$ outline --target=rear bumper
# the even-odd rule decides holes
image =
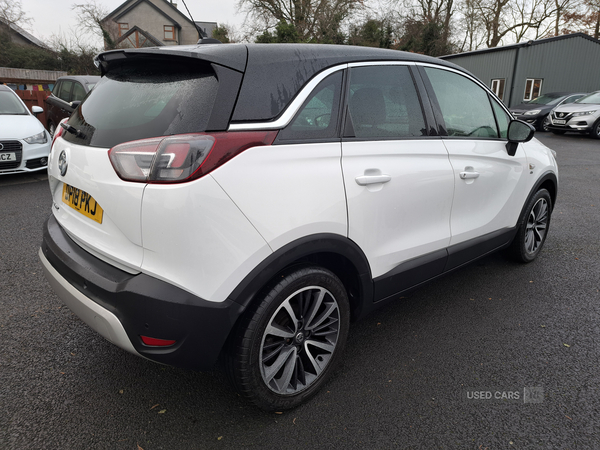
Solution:
[[[243,309],[239,304],[228,300],[218,303],[207,301],[177,287],[144,274],[133,275],[116,268],[89,254],[72,241],[52,215],[45,224],[42,246],[39,253],[47,279],[56,293],[72,311],[93,329],[114,344],[130,352],[160,363],[205,371],[213,366],[230,332]],[[161,339],[176,340],[175,344],[169,347],[146,346],[141,339],[141,335]]]

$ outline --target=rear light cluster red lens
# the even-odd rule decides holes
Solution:
[[[109,158],[116,172],[121,179],[134,182],[155,183],[178,183],[193,180],[205,175],[248,148],[258,146],[271,145],[277,135],[277,131],[255,131],[251,132],[227,132],[207,134],[191,134],[144,139],[120,144],[109,150]]]
[[[65,130],[64,129],[60,124],[65,123],[68,119],[69,118],[65,118],[61,120],[59,124],[56,128],[54,134],[51,145],[51,147],[53,146],[56,139],[63,134]]]

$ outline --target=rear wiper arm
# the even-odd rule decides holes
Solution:
[[[83,139],[85,138],[85,134],[84,134],[79,130],[72,126],[65,123],[60,123],[60,126],[66,131],[70,133],[75,135],[77,137]]]

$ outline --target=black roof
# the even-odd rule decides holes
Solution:
[[[116,50],[102,53],[96,56],[103,74],[110,70],[113,64],[119,64],[129,58],[138,58],[147,55],[170,57],[177,56],[195,58],[224,66],[244,74],[241,88],[232,120],[237,122],[267,120],[277,117],[297,93],[300,88],[316,74],[329,67],[345,63],[373,61],[408,61],[432,63],[449,67],[468,73],[465,69],[446,61],[418,54],[378,48],[338,45],[312,44],[200,44],[195,45]]]

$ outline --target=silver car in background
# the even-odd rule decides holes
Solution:
[[[556,107],[550,114],[550,122],[548,125],[549,130],[556,134],[563,134],[567,132],[572,132],[589,133],[593,138],[600,139],[600,91],[595,91],[581,98],[573,103]]]

